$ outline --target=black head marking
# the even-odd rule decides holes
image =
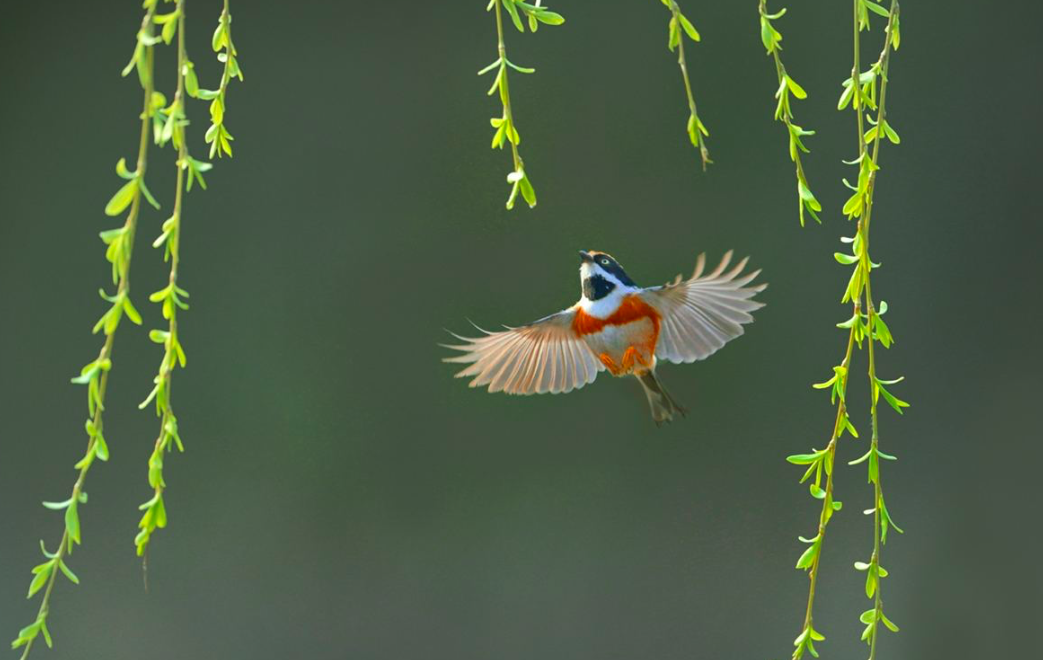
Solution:
[[[608,295],[615,289],[616,285],[600,275],[594,275],[583,280],[582,284],[583,294],[588,300],[595,301],[603,298]]]
[[[637,286],[627,274],[622,267],[612,256],[602,252],[589,252],[590,260],[604,270],[617,278],[620,282],[626,286],[635,287]]]

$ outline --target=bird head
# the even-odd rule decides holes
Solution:
[[[580,271],[583,294],[587,299],[594,301],[605,297],[617,290],[633,289],[637,286],[626,273],[620,264],[609,254],[603,252],[582,250],[579,252],[581,259]]]

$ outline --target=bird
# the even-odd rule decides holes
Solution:
[[[570,392],[593,382],[599,373],[606,370],[615,377],[634,376],[643,387],[656,425],[673,421],[675,414],[686,415],[687,411],[666,391],[655,372],[659,361],[681,364],[705,359],[744,332],[743,326],[753,321],[752,313],[764,304],[754,299],[768,284],[751,284],[761,270],[745,273],[748,256],[729,269],[734,252],[728,251],[714,270],[705,274],[706,254],[699,254],[693,275],[684,281],[679,274],[671,283],[645,288],[636,284],[615,258],[605,252],[580,250],[581,299],[568,308],[520,327],[503,326],[502,331],[488,331],[474,325],[483,335],[472,338],[449,332],[462,343],[441,345],[461,354],[443,358],[443,362],[467,364],[455,377],[472,377],[469,386],[517,395]]]

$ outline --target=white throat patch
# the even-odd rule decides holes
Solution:
[[[641,290],[636,287],[624,285],[619,279],[596,264],[585,262],[580,266],[580,274],[581,282],[589,277],[597,275],[614,284],[615,288],[606,296],[596,301],[588,299],[584,294],[578,303],[579,307],[588,315],[598,318],[606,318],[612,315],[619,307],[624,297]]]

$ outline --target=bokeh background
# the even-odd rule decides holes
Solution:
[[[675,57],[666,50],[667,11],[656,1],[626,2],[558,2],[567,24],[507,38],[512,59],[539,72],[511,79],[524,156],[540,197],[537,209],[503,210],[510,154],[488,149],[497,104],[475,72],[495,57],[495,28],[483,3],[233,2],[235,37],[247,81],[229,91],[228,126],[237,139],[235,160],[222,160],[185,205],[182,281],[193,297],[181,325],[190,367],[176,376],[175,400],[188,452],[168,460],[170,527],[154,537],[147,594],[132,543],[157,421],[135,406],[146,394],[161,353],[136,326],[120,328],[105,422],[113,459],[90,471],[83,543],[70,562],[83,584],[58,583],[50,621],[58,647],[33,651],[47,658],[445,658],[449,659],[786,658],[802,617],[808,580],[792,567],[819,511],[784,456],[825,444],[834,414],[824,394],[810,388],[840,358],[845,272],[830,256],[852,229],[839,214],[855,143],[852,114],[835,112],[840,81],[850,72],[850,6],[843,2],[794,2],[781,22],[787,67],[811,96],[795,108],[799,123],[817,130],[806,165],[826,223],[800,229],[783,128],[772,121],[775,73],[759,41],[756,3],[683,3],[704,41],[687,50],[715,164],[704,175],[684,132],[687,113]],[[882,658],[1028,657],[1041,613],[1039,547],[1039,166],[1038,3],[1005,3],[1004,9],[910,2],[902,9],[903,46],[893,59],[888,107],[903,144],[882,149],[873,255],[884,264],[873,283],[899,343],[880,357],[882,375],[908,377],[896,391],[914,405],[902,419],[882,409],[882,448],[901,457],[883,473],[892,514],[907,531],[884,548],[886,611],[904,630],[881,637]],[[95,292],[109,276],[97,232],[119,224],[101,210],[119,183],[111,167],[136,149],[139,87],[118,74],[132,50],[140,3],[104,2],[6,6],[0,26],[0,284],[3,367],[0,371],[0,628],[11,639],[39,604],[23,600],[40,539],[55,544],[62,521],[38,502],[66,498],[83,443],[84,391],[67,382],[100,346],[88,330],[104,308]],[[469,390],[440,359],[446,329],[525,323],[576,300],[578,248],[610,250],[642,283],[659,283],[691,268],[697,253],[736,249],[764,269],[766,305],[746,335],[703,364],[662,368],[662,378],[693,414],[670,427],[653,427],[636,383],[604,379],[576,394],[521,399]],[[861,467],[839,467],[836,496],[847,504],[829,529],[816,609],[826,658],[859,658],[863,578],[850,565],[870,553],[869,490]],[[162,286],[166,270],[149,243],[167,214],[145,209],[133,269],[133,294],[150,327],[162,322],[146,294]],[[208,45],[220,3],[189,2],[189,48],[204,86],[215,87],[219,67]],[[170,209],[173,153],[152,151],[150,187]],[[205,103],[190,106],[192,150],[204,154]],[[852,379],[855,423],[868,428],[864,379]],[[173,50],[161,48],[160,85],[173,89]],[[841,460],[864,453],[864,440],[842,442]],[[879,52],[882,23],[877,20],[863,57]]]

